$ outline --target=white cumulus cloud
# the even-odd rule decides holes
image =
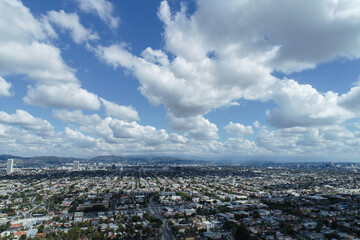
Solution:
[[[10,90],[12,85],[4,79],[1,76],[0,78],[0,97],[4,96],[7,97],[11,96],[11,94]]]
[[[286,80],[279,81],[272,91],[272,97],[278,106],[277,108],[267,111],[266,114],[268,122],[272,125],[279,128],[283,128],[299,126],[320,126],[337,124],[354,117],[353,113],[346,110],[339,106],[339,95],[331,91],[324,94],[320,93],[310,85],[302,85],[293,80],[284,79]]]
[[[231,122],[226,126],[224,128],[228,134],[233,134],[239,136],[247,135],[251,135],[254,134],[254,130],[253,130],[252,126],[246,126],[240,123],[235,123]]]
[[[140,120],[138,114],[138,112],[131,106],[125,106],[119,105],[115,103],[111,102],[101,98],[102,103],[104,104],[105,110],[105,114],[107,117],[111,117],[110,116],[120,120],[131,121],[136,121]]]
[[[34,17],[29,10],[19,0],[6,0],[0,2],[0,75],[4,77],[8,75],[24,75],[35,82],[28,86],[28,92],[24,99],[26,103],[46,107],[54,107],[52,106],[91,109],[99,109],[100,103],[96,95],[88,92],[80,87],[80,82],[75,75],[75,70],[67,65],[62,58],[60,49],[54,46],[50,42],[51,38],[56,37],[55,31],[43,18],[39,20]],[[61,91],[68,91],[67,93]]]
[[[63,110],[53,110],[52,112],[54,117],[59,120],[66,123],[76,123],[82,125],[93,125],[101,122],[102,120],[98,114],[86,115],[80,110],[69,111],[65,109],[61,109]]]
[[[70,31],[71,36],[75,43],[79,44],[86,41],[99,39],[99,37],[97,33],[93,33],[89,30],[84,27],[80,22],[78,15],[75,13],[67,13],[62,10],[58,11],[49,11],[47,15],[47,19],[51,22],[57,25],[61,28]]]
[[[36,132],[38,134],[42,136],[50,136],[54,135],[54,129],[52,125],[46,120],[41,119],[33,116],[27,112],[23,110],[17,109],[15,114],[9,114],[5,112],[1,111],[0,114],[0,123],[3,123],[20,127],[27,130],[32,130]]]
[[[100,19],[106,23],[109,27],[114,29],[117,28],[120,20],[120,18],[114,15],[114,8],[111,2],[110,2],[106,0],[77,0],[80,6],[81,10],[82,10],[89,13],[93,13],[99,16]]]
[[[35,87],[29,87],[27,96],[23,98],[25,103],[43,107],[49,107],[72,108],[77,108],[93,110],[98,110],[100,107],[100,102],[98,96],[82,88],[77,84],[58,84],[54,85],[39,85]]]

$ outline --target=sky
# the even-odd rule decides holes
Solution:
[[[151,155],[224,160],[249,160],[254,159],[291,160],[358,161],[360,157],[360,7],[357,0],[317,0],[313,1],[261,0],[257,1],[243,0],[218,1],[214,0],[141,0],[110,1],[106,0],[75,0],[53,1],[31,0],[0,0],[0,154],[11,154],[21,156],[53,155],[57,156],[92,157],[99,155]]]

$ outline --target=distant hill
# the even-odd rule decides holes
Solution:
[[[20,167],[34,166],[57,165],[62,165],[67,163],[71,163],[75,161],[94,163],[98,163],[100,162],[108,164],[114,163],[131,164],[146,164],[157,165],[180,164],[209,164],[209,161],[201,160],[192,160],[175,157],[144,156],[117,156],[113,155],[99,156],[89,159],[81,158],[63,157],[49,156],[22,157],[11,155],[2,154],[4,155],[0,155],[0,164],[5,164],[7,160],[11,158],[15,160],[15,164]]]
[[[86,159],[77,158],[65,157],[47,156],[36,156],[38,157],[33,157],[28,160],[27,161],[27,162],[30,161],[35,165],[42,165],[46,164],[53,165],[61,165],[67,163],[71,163],[75,161],[86,161]]]
[[[12,155],[8,155],[4,154],[0,156],[0,164],[5,164],[8,158],[9,159],[14,159],[16,165],[21,167],[34,166],[56,165],[61,165],[65,163],[71,163],[76,160],[83,161],[87,160],[86,159],[72,158],[63,157],[49,156],[45,156],[25,157],[21,157]]]
[[[169,157],[147,156],[121,156],[108,155],[104,156],[98,156],[89,160],[90,162],[94,162],[99,163],[99,162],[106,163],[113,163],[134,164],[151,164],[156,165],[177,164],[207,164],[211,163],[209,161],[197,160],[192,160],[174,157]]]
[[[8,158],[9,159],[28,159],[30,158],[25,158],[17,156],[11,155],[2,154],[1,156],[0,154],[0,162],[6,162]]]

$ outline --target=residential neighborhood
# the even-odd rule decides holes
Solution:
[[[184,166],[126,166],[119,168],[105,167],[101,170],[87,170],[83,168],[78,171],[24,169],[12,175],[3,174],[0,179],[1,239],[357,239],[360,235],[360,201],[359,174],[356,167],[339,168],[331,167],[308,169],[284,167],[202,166],[182,165]]]

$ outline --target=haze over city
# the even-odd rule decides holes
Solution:
[[[360,67],[360,6],[358,1],[335,1],[331,0],[305,1],[218,1],[214,0],[162,1],[116,1],[98,0],[33,1],[1,0],[0,8],[0,153],[21,156],[37,156],[46,155],[84,157],[88,158],[100,155],[138,155],[175,156],[206,159],[262,159],[348,161],[359,161],[360,133],[359,129],[360,97],[359,75]]]

